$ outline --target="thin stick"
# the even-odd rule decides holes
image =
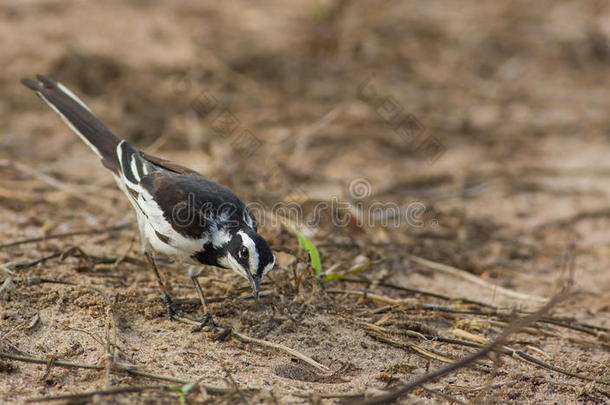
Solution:
[[[447,401],[455,403],[459,405],[467,405],[467,403],[460,400],[437,390],[429,387],[424,386],[420,387],[425,391],[438,396],[442,398]]]
[[[0,249],[19,245],[43,241],[54,239],[63,238],[80,235],[91,234],[98,234],[116,231],[121,230],[131,225],[130,223],[126,223],[112,226],[100,229],[94,229],[70,232],[58,234],[53,234],[41,237],[37,237],[24,239],[8,243],[0,244]]]
[[[132,365],[120,363],[114,363],[112,370],[125,373],[149,378],[164,381],[181,384],[187,384],[193,381],[191,381],[181,378],[156,374],[141,370]],[[89,364],[70,362],[63,360],[55,359],[53,365],[57,367],[72,368],[79,368],[99,370],[104,370],[106,365]],[[48,363],[47,359],[24,356],[0,352],[0,358],[5,358],[13,360],[45,365]],[[199,383],[200,386],[210,393],[228,393],[234,391],[228,388],[204,384]]]
[[[424,375],[407,384],[391,393],[375,397],[369,400],[361,401],[358,405],[371,405],[384,404],[393,402],[406,393],[431,381],[451,373],[467,366],[483,357],[505,343],[508,337],[523,327],[533,323],[541,317],[556,305],[568,297],[568,290],[566,289],[555,296],[546,304],[538,310],[531,314],[512,322],[495,340],[484,346],[478,351],[469,355],[458,361]]]
[[[492,290],[499,294],[509,297],[522,300],[527,300],[539,302],[546,302],[548,299],[541,297],[522,293],[499,286],[488,282],[463,270],[447,265],[441,263],[435,262],[413,255],[408,255],[409,259],[412,261],[430,269],[440,271],[473,283],[485,288]]]
[[[326,290],[327,293],[336,294],[341,294],[360,295],[366,298],[369,298],[376,301],[391,305],[410,305],[418,307],[415,299],[411,298],[397,299],[368,292],[364,291],[340,290]]]
[[[63,254],[61,252],[57,252],[37,259],[31,259],[19,262],[14,262],[3,265],[10,268],[14,270],[20,270],[38,265],[38,264],[46,262],[48,260],[59,257]]]
[[[355,279],[344,277],[337,280],[343,282],[353,283],[368,284],[374,284],[382,287],[386,287],[415,294],[418,294],[432,297],[448,301],[455,299],[448,296],[440,294],[417,289],[406,287],[401,286],[394,284],[383,282],[374,282],[369,280],[359,279]]]
[[[88,369],[103,370],[106,366],[94,364],[87,364],[70,362],[62,360],[55,360],[54,363],[55,366],[67,368],[83,368]],[[7,353],[0,352],[0,358],[5,358],[20,361],[39,364],[47,364],[49,360],[25,356],[18,355]]]
[[[39,402],[45,402],[59,400],[71,400],[86,399],[95,396],[108,396],[126,393],[139,393],[148,390],[168,390],[168,385],[151,385],[149,386],[140,386],[120,387],[111,389],[91,391],[72,394],[67,394],[43,397],[38,397],[30,398],[25,401],[26,403]]]
[[[366,329],[366,333],[370,336],[380,341],[391,345],[397,347],[404,349],[409,349],[427,360],[434,360],[445,363],[453,363],[454,359],[431,352],[415,344],[410,342],[406,343],[387,337],[380,333],[372,329]]]
[[[89,197],[90,193],[84,192],[78,188],[64,183],[34,168],[19,162],[2,160],[2,164],[7,165],[7,163],[11,165],[16,169],[23,173],[27,174],[69,195],[95,207],[102,210],[107,213],[111,213],[112,209],[108,205]]]
[[[403,330],[398,331],[389,329],[370,323],[352,319],[355,325],[364,328],[367,334],[374,338],[391,345],[403,348],[416,350],[410,343],[406,343],[384,336],[384,334],[388,335],[414,337],[421,339],[475,348],[482,348],[484,343],[489,343],[487,339],[480,337],[475,341],[470,341],[454,339],[433,335],[423,335],[418,333],[414,336],[413,331]],[[606,385],[610,384],[608,382],[581,374],[574,373],[567,370],[542,361],[521,351],[505,346],[501,346],[492,350],[515,359],[533,365],[563,374],[570,377],[581,379],[587,381],[591,381]],[[447,308],[440,307],[431,309],[444,311],[451,310]],[[405,310],[409,309],[424,310],[426,306],[422,304],[422,308],[405,308]],[[541,318],[535,322],[542,322]],[[527,328],[521,328],[523,332]],[[498,314],[491,314],[497,317]],[[441,358],[436,360],[444,361]],[[419,352],[425,356],[427,354]]]
[[[258,339],[233,331],[232,333],[235,337],[243,342],[257,344],[261,346],[272,348],[285,352],[292,356],[297,358],[310,365],[325,373],[330,373],[331,370],[327,367],[317,362],[311,358],[295,350],[281,344]]]
[[[143,377],[180,384],[187,384],[193,382],[186,379],[156,374],[141,370],[132,365],[120,363],[114,363],[113,372],[120,372]],[[105,365],[76,363],[55,359],[54,366],[69,368],[79,368],[99,370],[105,370]],[[49,362],[45,359],[0,352],[0,358],[5,358],[17,361],[39,364],[46,364]],[[197,381],[198,386],[207,392],[213,394],[225,394],[234,392],[233,388],[224,387],[206,384]],[[346,393],[315,393],[322,398],[360,398],[364,396],[364,392]],[[307,398],[312,396],[312,392],[305,392],[298,391],[294,392],[280,392],[281,395],[292,395]],[[101,391],[95,391],[88,393],[82,393],[82,395],[96,395],[96,393],[112,392],[112,390],[103,390]],[[32,398],[32,401],[42,401],[42,398]],[[260,390],[255,387],[250,390]]]
[[[231,334],[239,340],[245,343],[257,344],[261,346],[279,350],[299,359],[325,373],[330,373],[331,371],[329,368],[317,362],[308,356],[281,344],[254,338],[238,332],[231,330]],[[174,319],[178,321],[199,327],[201,323],[184,317],[174,316]]]
[[[492,309],[493,311],[478,312],[463,310],[458,310],[436,306],[435,308],[425,305],[421,305],[421,309],[428,309],[449,312],[460,313],[464,313],[499,316],[508,315],[502,313],[502,308],[490,304],[462,297],[452,297],[436,293],[411,288],[385,282],[374,282],[377,286],[390,288],[436,298],[446,301],[460,301],[468,304],[472,304]],[[610,332],[610,328],[578,322],[571,319],[553,318],[541,318],[536,323],[547,323],[597,336],[599,332]],[[347,278],[341,278],[336,281],[342,282],[368,284],[373,284],[373,281]],[[532,311],[527,311],[511,309],[511,313],[529,314]],[[341,291],[339,290],[327,290],[326,292]],[[408,310],[408,308],[403,308],[400,310]]]
[[[549,364],[535,358],[519,350],[517,350],[511,353],[518,357],[527,362],[549,370],[557,372],[573,378],[581,379],[586,381],[590,381],[605,385],[610,385],[610,382],[605,381],[601,379],[598,379],[580,374],[570,372],[570,371]]]

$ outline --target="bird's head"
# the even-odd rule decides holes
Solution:
[[[259,286],[263,276],[272,269],[275,263],[275,258],[266,240],[251,228],[242,228],[233,233],[231,238],[223,255],[218,261],[222,266],[233,270],[245,278],[249,280],[254,296],[258,297]]]

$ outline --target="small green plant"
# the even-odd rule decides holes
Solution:
[[[185,399],[186,394],[194,387],[197,385],[197,382],[193,382],[182,386],[170,386],[168,387],[170,391],[177,392],[179,395],[179,401],[180,405],[185,405],[186,402]]]
[[[292,227],[293,231],[296,235],[298,239],[300,246],[309,253],[312,268],[315,270],[315,275],[320,275],[322,272],[322,266],[320,256],[318,250],[311,240],[306,237],[297,230],[296,227]]]
[[[325,278],[329,280],[341,279],[342,278],[349,275],[358,273],[363,271],[369,268],[373,263],[369,262],[364,264],[355,266],[343,273],[329,273],[325,275]]]
[[[291,227],[298,239],[300,246],[309,253],[312,267],[315,271],[316,276],[321,276],[328,280],[333,280],[342,278],[349,275],[358,273],[368,269],[371,265],[376,264],[371,262],[354,266],[345,272],[341,273],[331,273],[332,269],[328,269],[328,273],[324,274],[322,270],[322,266],[319,251],[313,242],[302,234],[296,227]]]

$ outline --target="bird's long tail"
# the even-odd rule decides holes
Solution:
[[[91,111],[81,100],[62,84],[42,75],[37,75],[35,80],[27,78],[22,79],[21,83],[37,93],[66,123],[101,159],[104,166],[115,172],[121,170],[120,163],[117,154],[117,147],[121,140],[114,135]]]

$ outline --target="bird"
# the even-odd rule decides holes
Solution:
[[[274,267],[275,257],[267,241],[258,233],[256,219],[245,203],[230,189],[186,167],[165,159],[150,155],[114,135],[93,113],[90,108],[65,86],[48,77],[37,74],[36,80],[29,78],[20,79],[22,84],[32,90],[54,110],[63,120],[99,157],[103,166],[110,170],[119,188],[124,192],[135,211],[143,252],[155,275],[169,318],[173,320],[180,309],[173,301],[160,275],[155,259],[160,255],[187,265],[189,276],[194,284],[204,312],[200,319],[200,327],[209,324],[213,329],[217,327],[198,279],[205,266],[214,266],[225,269],[230,269],[248,280],[254,297],[258,298],[261,279]]]

